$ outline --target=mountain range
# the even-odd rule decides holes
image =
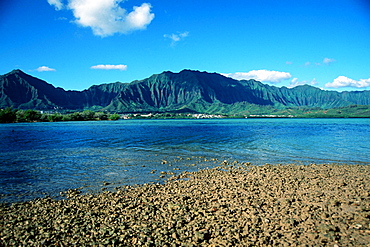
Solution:
[[[14,70],[0,77],[0,108],[11,107],[21,109],[56,110],[80,110],[84,109],[105,110],[112,112],[128,113],[139,112],[187,112],[210,113],[249,113],[263,108],[282,109],[300,107],[329,109],[354,105],[370,105],[370,91],[356,91],[346,92],[328,91],[307,85],[303,85],[292,88],[271,86],[255,80],[236,80],[219,74],[189,70],[184,70],[178,73],[168,71],[153,75],[148,78],[127,83],[116,82],[107,84],[95,85],[83,91],[67,91],[61,88],[57,88],[42,80],[27,74],[20,70]]]

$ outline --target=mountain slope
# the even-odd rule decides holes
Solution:
[[[298,107],[302,106],[307,107],[332,108],[341,107],[355,104],[364,105],[370,105],[370,91],[361,91],[343,92],[320,90],[322,89],[307,85],[303,85],[292,88],[280,87],[282,88],[267,85],[260,82],[250,80],[248,81],[241,81],[241,83],[250,89],[257,96],[273,103],[271,105],[277,108],[288,107]]]
[[[74,106],[81,104],[80,98],[81,92],[73,91],[68,92],[60,88],[56,88],[50,84],[49,84],[44,81],[26,74],[18,69],[0,77],[0,107],[6,107],[11,106],[15,108],[42,109],[54,109],[64,107],[74,109]]]
[[[346,92],[326,91],[312,86],[304,85],[289,89],[285,87],[280,88],[272,86],[253,80],[247,80],[239,81],[214,73],[203,72],[184,70],[179,73],[165,72],[158,75],[154,75],[149,78],[129,84],[126,89],[119,94],[118,97],[112,100],[112,104],[107,107],[107,109],[120,109],[118,110],[132,109],[139,111],[147,109],[154,110],[174,110],[186,107],[196,111],[209,112],[211,108],[219,107],[228,108],[232,105],[239,108],[243,105],[248,104],[267,106],[271,106],[276,108],[295,107],[311,107],[330,108],[347,106],[353,104],[370,105],[370,91],[352,92]]]
[[[66,91],[60,88],[56,88],[44,81],[26,74],[18,69],[0,77],[0,107],[3,108],[11,106],[15,108],[40,109],[74,109],[95,108],[121,112],[145,112],[168,111],[181,111],[223,113],[243,111],[256,106],[282,109],[288,107],[312,107],[327,108],[342,107],[355,104],[370,105],[370,91],[350,92],[325,91],[315,87],[306,85],[292,88],[270,86],[254,80],[244,80],[240,81],[225,77],[219,74],[187,70],[175,73],[169,71],[154,75],[146,79],[129,83],[122,83],[118,82],[93,86],[83,91]]]
[[[66,91],[61,88],[56,88],[52,85],[44,81],[26,74],[20,70],[13,70],[13,71],[0,77],[0,108],[11,107],[25,109],[72,109],[72,110],[95,106],[107,106],[113,98],[117,96],[120,91],[125,87],[125,84],[119,83],[103,84],[99,86],[93,86],[87,90],[82,91]]]
[[[250,103],[269,104],[270,102],[262,101],[251,94],[237,81],[230,78],[224,77],[218,74],[211,74],[185,70],[179,73],[165,72],[140,81],[136,81],[130,84],[113,100],[112,105],[115,107],[122,107],[118,110],[124,110],[128,108],[139,110],[142,109],[176,110],[195,103],[200,103],[211,104],[216,103],[231,104],[246,101]],[[108,109],[112,106],[110,105]]]

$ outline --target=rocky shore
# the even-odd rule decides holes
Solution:
[[[65,200],[57,200],[46,198],[0,207],[0,246],[190,246],[370,246],[370,166],[362,165],[274,165],[254,166],[246,164],[223,164],[219,167],[190,173],[186,172],[172,178],[164,184],[151,184],[121,188],[114,192],[105,191],[98,194],[79,194],[79,190],[69,190]]]

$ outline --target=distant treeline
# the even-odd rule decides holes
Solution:
[[[120,115],[116,113],[112,114],[104,112],[95,112],[90,110],[86,110],[81,112],[76,112],[64,114],[58,113],[43,113],[39,111],[35,110],[22,110],[10,108],[0,109],[0,123],[30,122],[47,122],[70,121],[83,121],[106,120],[118,120],[120,117]]]
[[[219,112],[209,113],[179,113],[167,112],[139,113],[123,114],[122,118],[127,119],[174,119],[197,118],[250,118],[279,118],[283,117],[292,118],[370,118],[370,105],[352,105],[343,107],[328,109],[324,109],[317,107],[293,107],[281,109],[277,109],[267,106],[250,105],[249,110],[245,110],[244,114],[220,114]],[[101,111],[85,110],[81,112],[70,112],[58,113],[42,112],[35,110],[22,110],[10,108],[0,109],[0,123],[31,122],[46,122],[69,121],[85,121],[108,120],[117,120],[121,118],[120,114],[115,113],[113,114]]]

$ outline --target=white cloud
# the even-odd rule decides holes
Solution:
[[[334,80],[333,82],[325,84],[325,87],[332,88],[351,87],[358,88],[362,88],[369,87],[370,85],[370,78],[368,79],[361,79],[357,81],[344,76],[340,76],[335,79]]]
[[[42,66],[36,69],[36,70],[40,72],[49,71],[57,71],[55,69],[47,67],[48,66]]]
[[[189,35],[189,32],[185,31],[187,32],[181,32],[183,33],[178,32],[177,34],[165,34],[164,37],[167,38],[171,39],[172,41],[171,45],[172,44],[173,45],[177,42],[181,41],[182,40]]]
[[[331,58],[324,58],[322,62],[313,62],[315,63],[309,62],[309,61],[304,64],[305,67],[318,66],[322,66],[324,64],[328,65],[336,61],[335,59]]]
[[[111,70],[127,70],[127,67],[129,66],[120,64],[118,65],[97,65],[89,67],[92,69],[96,69]]]
[[[315,77],[313,80],[309,81],[305,80],[306,81],[299,81],[298,78],[294,78],[290,81],[292,82],[286,87],[291,88],[301,85],[316,85],[318,83]]]
[[[140,6],[134,6],[132,11],[128,13],[127,10],[121,7],[120,4],[126,0],[69,0],[66,8],[71,9],[75,18],[76,18],[75,22],[84,27],[90,27],[95,35],[103,37],[109,36],[118,33],[126,34],[132,31],[144,29],[149,25],[154,18],[154,14],[150,12],[152,7],[149,3],[144,3]],[[48,0],[49,4],[54,5],[57,10],[64,8],[61,0]]]
[[[60,10],[63,9],[63,4],[61,0],[47,0],[50,5],[54,5],[54,6],[56,10]]]
[[[258,81],[274,83],[274,84],[279,83],[284,80],[289,79],[292,77],[290,73],[286,72],[273,71],[267,70],[251,70],[253,71],[245,72],[239,72],[226,74],[222,74],[225,76],[230,77],[234,79],[241,80],[246,79],[244,80],[254,79]]]
[[[323,63],[329,65],[329,64],[334,62],[337,60],[330,58],[324,58],[323,61]]]
[[[135,6],[133,11],[128,14],[127,19],[130,29],[143,29],[152,21],[154,17],[154,13],[150,13],[151,9],[151,5],[147,3],[143,3],[140,7]]]

